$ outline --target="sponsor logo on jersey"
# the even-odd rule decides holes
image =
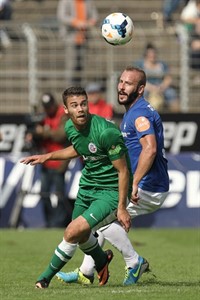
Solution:
[[[107,155],[95,156],[85,156],[83,155],[82,157],[84,161],[96,161],[101,160],[107,157]]]
[[[121,150],[121,146],[120,145],[114,146],[116,145],[112,145],[110,150],[109,151],[109,155],[112,155],[119,154]]]
[[[88,148],[91,153],[96,153],[97,152],[97,148],[95,144],[91,143],[89,143]]]
[[[148,130],[150,128],[150,124],[149,120],[145,117],[141,116],[143,117],[138,117],[135,121],[135,125],[137,130],[140,132],[142,132]]]
[[[127,138],[128,136],[129,134],[130,136],[130,132],[122,132],[122,134],[123,138]]]

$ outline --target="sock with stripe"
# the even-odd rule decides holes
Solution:
[[[98,242],[98,241],[94,236],[92,233],[89,238],[85,243],[79,244],[79,247],[85,254],[89,255],[93,258],[95,262],[95,266],[98,273],[105,265],[107,260],[107,256],[106,254],[99,245]]]
[[[59,244],[54,253],[50,262],[50,263],[45,271],[38,277],[37,281],[41,280],[44,278],[46,278],[50,283],[50,281],[56,273],[60,271],[63,266],[71,259],[75,252],[77,247],[77,244],[73,244],[66,242],[63,238],[63,241]]]

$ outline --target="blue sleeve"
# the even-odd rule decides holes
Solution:
[[[138,138],[139,139],[146,135],[150,135],[151,134],[155,135],[155,132],[153,123],[153,119],[149,112],[145,109],[138,109],[140,110],[136,110],[134,116],[133,121],[133,125]]]

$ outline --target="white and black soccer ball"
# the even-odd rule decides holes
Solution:
[[[128,43],[132,38],[134,27],[133,23],[130,17],[121,12],[117,12],[109,15],[103,20],[102,27],[101,27],[103,39],[104,38],[109,44],[114,45],[123,45]]]

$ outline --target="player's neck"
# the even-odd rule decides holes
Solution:
[[[141,96],[137,98],[136,98],[133,102],[126,105],[124,105],[126,112],[133,106],[134,106]]]

